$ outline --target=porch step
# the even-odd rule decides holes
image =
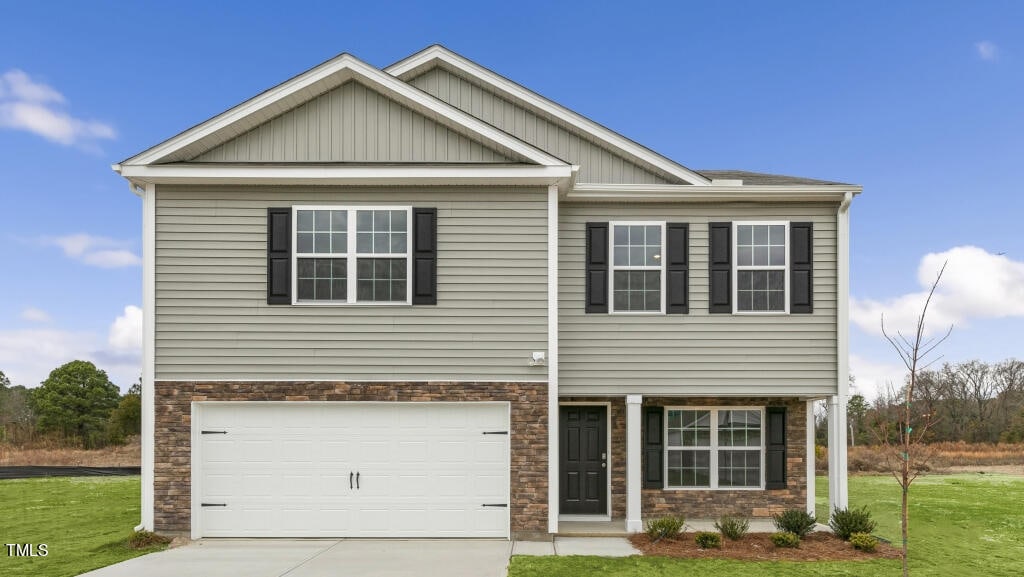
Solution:
[[[629,535],[625,529],[625,519],[618,518],[610,521],[560,521],[557,536],[562,537],[624,537]]]

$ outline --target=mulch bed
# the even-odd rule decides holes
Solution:
[[[663,539],[653,544],[646,534],[637,534],[630,537],[631,543],[645,555],[681,558],[714,559],[732,559],[758,561],[825,561],[834,560],[839,561],[881,559],[897,559],[901,557],[901,550],[881,542],[873,553],[866,553],[855,549],[848,543],[828,533],[814,533],[801,540],[799,548],[777,548],[772,544],[769,533],[749,533],[737,542],[723,537],[721,549],[700,549],[695,542],[695,533],[682,533],[677,539]]]

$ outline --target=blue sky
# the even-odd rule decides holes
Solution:
[[[1019,358],[1024,324],[1024,242],[1019,171],[1024,154],[1024,5],[1017,2],[786,2],[393,3],[290,2],[286,11],[271,4],[184,1],[175,3],[15,3],[5,7],[0,27],[0,238],[5,260],[0,281],[0,367],[18,384],[34,386],[59,364],[78,356],[93,359],[125,389],[138,375],[138,307],[141,303],[141,203],[109,166],[343,51],[381,67],[437,42],[694,169],[732,168],[808,176],[862,184],[865,191],[853,204],[851,363],[863,393],[899,374],[896,357],[873,330],[882,311],[899,326],[917,309],[923,282],[946,257],[951,261],[936,307],[936,321],[957,325],[943,351],[946,360]]]

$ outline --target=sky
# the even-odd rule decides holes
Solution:
[[[693,169],[738,169],[797,175],[860,184],[865,190],[851,206],[851,369],[859,392],[868,396],[903,379],[899,359],[880,335],[881,315],[892,329],[908,330],[941,263],[949,262],[930,312],[930,335],[955,327],[939,351],[946,362],[1024,358],[1024,243],[1020,170],[1024,152],[1024,2],[765,2],[749,1],[663,2],[301,2],[181,2],[20,2],[5,4],[0,21],[0,227],[0,368],[17,384],[36,387],[53,368],[76,358],[92,360],[124,390],[139,377],[141,330],[141,202],[110,166],[344,51],[381,68],[437,42]]]

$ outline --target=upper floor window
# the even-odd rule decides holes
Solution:
[[[611,266],[612,277],[611,290],[612,312],[654,312],[659,313],[664,311],[665,280],[663,251],[664,223],[654,222],[611,222],[612,261]]]
[[[735,222],[733,226],[735,274],[735,312],[788,312],[788,261],[789,227],[787,222]]]
[[[409,278],[410,271],[409,228],[411,207],[316,207],[294,206],[294,285],[295,302],[303,303],[355,304],[360,303],[410,303]]]

